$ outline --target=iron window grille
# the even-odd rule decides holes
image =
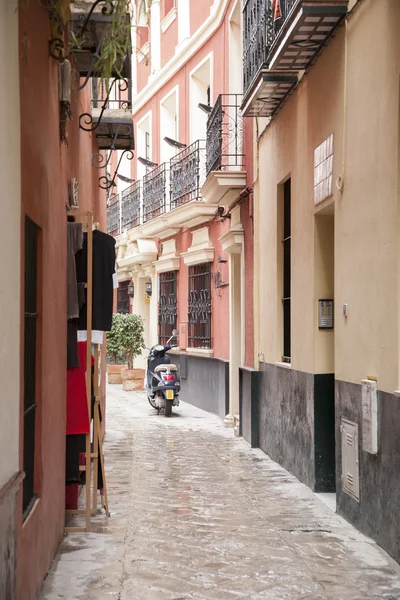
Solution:
[[[283,296],[282,300],[283,310],[283,356],[282,358],[284,362],[291,362],[291,181],[289,178],[284,184],[283,229]]]
[[[212,344],[211,331],[211,314],[212,310],[211,295],[211,263],[204,263],[202,264],[189,267],[189,286],[188,309],[188,322],[189,326],[188,337],[188,345],[192,348],[197,348],[210,349]]]
[[[26,519],[36,499],[35,488],[35,444],[36,422],[36,382],[37,342],[38,308],[37,304],[38,256],[39,227],[26,216],[25,221],[25,273],[24,324],[24,406],[23,429],[23,467],[25,475],[23,483],[23,514]]]
[[[131,281],[124,281],[119,283],[119,286],[117,292],[117,313],[128,314],[130,311],[130,300],[128,292],[128,287]]]
[[[159,323],[159,343],[164,345],[172,335],[172,331],[177,328],[177,297],[178,271],[168,271],[170,272],[161,273],[159,283],[160,287],[159,306],[158,325]]]
[[[120,222],[121,216],[119,195],[117,194],[111,197],[107,209],[107,234],[114,236],[119,235],[121,230],[120,227]]]
[[[140,224],[140,212],[141,190],[141,181],[137,181],[124,190],[121,195],[121,219],[122,229],[130,229],[136,227]]]
[[[240,111],[240,107],[242,100],[242,95],[236,94],[224,94],[218,96],[217,100],[207,122],[206,157],[206,172],[207,177],[211,171],[222,170],[240,170],[244,169],[245,163],[245,156],[243,150],[244,122]]]
[[[170,160],[170,195],[171,209],[175,208],[194,200],[201,200],[201,195],[200,190],[205,178],[205,141],[198,140],[180,152]]]

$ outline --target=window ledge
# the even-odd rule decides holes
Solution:
[[[190,347],[186,349],[187,354],[191,355],[192,356],[206,357],[213,358],[214,356],[214,351],[211,349],[191,348]]]
[[[150,44],[149,42],[145,42],[138,52],[137,55],[137,59],[139,63],[141,63],[149,53],[150,49]]]
[[[281,362],[282,361],[277,361],[275,364],[276,366],[287,369],[291,369],[292,367],[291,363]]]
[[[177,9],[178,8],[174,7],[168,13],[161,22],[161,30],[164,34],[167,30],[172,24],[176,19],[177,15]]]

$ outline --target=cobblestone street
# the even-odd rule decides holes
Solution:
[[[223,600],[244,598],[248,600],[354,600],[383,598],[393,600],[400,598],[400,567],[377,546],[332,512],[303,485],[258,450],[251,450],[243,440],[234,437],[233,431],[225,429],[219,419],[182,402],[169,420],[151,409],[143,393],[124,393],[119,385],[108,388],[107,434],[105,446],[107,477],[111,518],[101,515],[94,517],[92,534],[72,534],[65,538],[44,585],[41,600]]]

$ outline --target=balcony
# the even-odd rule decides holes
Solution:
[[[121,211],[120,210],[120,199],[118,193],[117,195],[112,196],[107,207],[107,233],[115,237],[120,234],[121,229],[120,224]]]
[[[200,188],[205,178],[206,160],[205,142],[198,140],[173,157],[170,162],[170,205],[171,209],[179,207],[192,201],[197,201],[201,199]]]
[[[124,190],[121,195],[121,222],[122,230],[128,230],[138,226],[140,222],[141,188],[141,182],[137,181],[132,185]]]
[[[242,100],[242,95],[236,94],[219,95],[215,105],[208,119],[207,126],[206,157],[206,169],[207,179],[201,190],[203,198],[207,202],[218,204],[222,202],[227,206],[237,197],[238,191],[246,185],[245,155],[243,146],[244,136],[244,122],[240,108]]]
[[[84,113],[80,118],[80,127],[85,130],[94,132],[95,133],[100,150],[134,150],[134,142],[133,123],[131,109],[131,79],[123,80],[114,79],[106,89],[104,80],[94,79],[92,80],[92,116]]]
[[[326,44],[328,40],[347,13],[348,0],[281,0],[272,6],[271,0],[246,0],[243,9],[244,31],[243,36],[244,70],[244,99],[242,107],[244,116],[272,116],[288,94],[296,84],[298,73],[308,68],[315,57]]]

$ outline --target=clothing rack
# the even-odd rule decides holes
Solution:
[[[93,447],[91,440],[91,431],[86,435],[85,452],[85,465],[80,466],[80,471],[85,473],[85,508],[80,509],[66,510],[67,515],[85,515],[85,527],[65,526],[65,533],[78,532],[89,532],[91,525],[91,517],[98,511],[98,460],[100,462],[103,484],[103,493],[101,497],[102,502],[101,507],[105,509],[106,514],[110,517],[108,503],[100,420],[99,368],[99,361],[100,353],[99,346],[97,343],[94,348],[94,359],[93,392],[95,400],[93,414]],[[93,221],[93,214],[89,211],[78,211],[74,209],[67,211],[67,215],[72,215],[86,227],[87,235],[87,268],[86,299],[87,321],[86,372],[86,391],[89,420],[91,424],[92,376],[92,317],[93,295],[93,229],[100,229],[99,223]],[[92,476],[92,464],[93,466],[93,479]],[[91,499],[92,490],[93,494]]]
[[[81,211],[71,210],[66,213],[72,215],[81,221],[87,228],[87,301],[86,305],[87,315],[87,336],[86,359],[86,391],[89,419],[90,424],[91,410],[91,384],[92,334],[92,316],[93,282],[93,216],[90,211],[83,212]],[[66,514],[85,514],[85,527],[65,526],[65,533],[76,532],[85,532],[90,531],[91,521],[91,504],[90,500],[91,484],[91,460],[92,458],[90,429],[88,434],[86,434],[85,453],[85,465],[80,467],[80,471],[85,472],[85,509],[67,510]]]

